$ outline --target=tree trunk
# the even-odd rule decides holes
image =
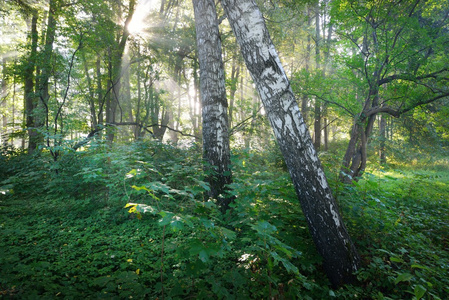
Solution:
[[[189,98],[189,113],[192,125],[193,133],[195,137],[196,142],[199,142],[200,128],[200,116],[199,118],[200,112],[198,109],[200,105],[199,94],[199,78],[198,71],[199,67],[197,58],[192,61],[193,69],[192,71],[193,75],[193,93],[192,97],[188,92]]]
[[[35,117],[33,113],[34,110],[37,106],[37,99],[35,93],[35,74],[37,58],[37,52],[38,36],[37,27],[38,15],[37,11],[33,11],[32,14],[29,38],[31,43],[31,47],[29,57],[25,66],[24,71],[24,103],[26,123],[29,138],[28,145],[28,153],[32,153],[36,150],[39,140],[40,140],[38,131],[35,128]]]
[[[386,117],[382,114],[380,117],[379,131],[380,139],[379,156],[381,166],[386,164],[386,155],[385,151],[386,145]]]
[[[200,69],[200,91],[202,103],[203,131],[203,156],[205,163],[205,169],[207,176],[207,180],[211,188],[209,194],[211,198],[217,199],[221,209],[225,211],[233,198],[225,195],[226,185],[231,183],[230,152],[228,129],[227,101],[224,74],[224,67],[222,59],[221,42],[219,35],[218,23],[215,4],[214,0],[193,0],[194,11],[195,15],[196,36]]]
[[[5,147],[8,143],[8,139],[7,116],[6,111],[7,101],[7,78],[6,73],[7,61],[6,57],[2,57],[2,77],[1,82],[2,82],[1,86],[0,101],[3,113],[2,112],[2,117],[0,135],[0,140]]]
[[[97,116],[97,120],[98,124],[103,124],[104,120],[104,101],[105,101],[103,93],[102,77],[101,70],[101,58],[100,54],[97,54],[96,65],[96,72],[97,90],[96,88],[97,94],[96,92],[97,98],[97,102],[99,107],[99,111]]]
[[[282,152],[318,252],[323,256],[325,270],[333,286],[353,282],[356,278],[353,274],[359,267],[360,259],[345,227],[332,194],[306,126],[304,122],[287,78],[266,27],[262,14],[253,0],[221,0],[222,4],[241,49],[244,59],[258,90],[279,145]]]
[[[340,175],[340,181],[347,183],[352,183],[353,180],[357,181],[363,173],[366,167],[367,159],[367,149],[368,139],[371,135],[377,114],[374,113],[367,116],[369,109],[372,108],[377,107],[379,102],[379,90],[376,84],[371,88],[365,102],[362,111],[355,119],[351,134],[349,143],[344,157]]]
[[[318,1],[315,8],[315,54],[316,70],[318,73],[321,69],[321,59],[320,50],[321,45],[320,22],[320,5]],[[321,141],[321,104],[319,100],[315,97],[314,118],[314,146],[316,151],[320,151]]]
[[[136,0],[130,0],[128,6],[128,14],[124,22],[122,35],[117,36],[116,43],[109,48],[109,52],[108,54],[110,74],[109,81],[110,94],[108,97],[106,112],[106,122],[110,124],[115,123],[117,111],[117,106],[120,109],[119,103],[122,72],[122,63],[125,47],[130,34],[128,28],[129,24],[131,21],[135,10]],[[113,130],[109,130],[108,135],[108,139],[111,143],[114,138],[114,134]]]
[[[304,93],[301,100],[301,112],[303,116],[303,118],[306,124],[307,124],[308,114],[308,109],[309,99],[308,94]],[[307,36],[306,54],[305,57],[305,70],[308,74],[309,70],[310,59],[311,47],[311,37],[309,33]],[[307,5],[307,24],[308,28],[310,28],[312,23],[310,15],[310,5]]]
[[[91,131],[95,130],[98,124],[95,106],[95,93],[91,78],[89,74],[88,62],[87,61],[84,52],[81,52],[81,54],[82,62],[84,66],[84,70],[86,78],[88,85],[89,95],[89,99],[88,101],[90,113],[91,125]]]
[[[233,112],[234,108],[235,96],[237,89],[238,80],[240,76],[240,63],[237,52],[239,50],[235,49],[232,53],[232,61],[231,76],[230,80],[231,84],[230,89],[230,93],[229,114],[229,128],[232,128],[233,118]]]
[[[136,71],[137,79],[137,104],[135,116],[136,123],[141,125],[141,102],[142,98],[141,81],[141,60],[140,43],[138,43],[137,46],[137,52],[138,66]],[[134,140],[138,140],[141,136],[141,128],[137,125],[134,128]]]

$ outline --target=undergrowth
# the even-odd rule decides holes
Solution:
[[[141,142],[113,147],[96,142],[83,152],[67,152],[55,163],[45,151],[42,155],[28,156],[14,150],[2,151],[0,170],[0,298],[13,299],[59,298],[72,299],[86,298],[115,299],[135,298],[162,299],[409,299],[446,299],[449,295],[449,233],[449,169],[442,166],[412,167],[396,164],[394,168],[376,167],[366,173],[361,181],[348,186],[338,183],[338,157],[329,153],[321,157],[347,226],[363,260],[363,267],[358,273],[359,283],[332,290],[323,272],[322,261],[315,249],[293,188],[278,151],[268,150],[261,152],[235,149],[232,158],[234,180],[228,191],[236,198],[227,214],[222,215],[213,200],[206,197],[208,185],[204,182],[199,148],[182,149],[154,142]]]

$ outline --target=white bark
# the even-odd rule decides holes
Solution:
[[[312,142],[311,138],[303,119],[286,75],[267,30],[262,14],[253,0],[220,0],[239,44],[244,59],[258,90],[288,168],[317,249],[324,258],[324,267],[331,282],[335,286],[349,282],[355,278],[351,274],[358,269],[359,257],[343,223]]]
[[[203,131],[203,144],[204,158],[206,162],[206,172],[209,173],[208,180],[211,187],[210,197],[217,199],[222,208],[226,210],[231,198],[220,196],[225,190],[225,185],[231,183],[230,160],[230,151],[228,129],[227,103],[224,74],[224,70],[215,4],[214,0],[193,0],[194,11],[195,15],[196,33],[200,71],[200,90],[202,105]]]

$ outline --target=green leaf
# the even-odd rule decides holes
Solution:
[[[394,257],[390,257],[390,261],[395,262],[402,263],[403,261],[403,259],[402,258]]]
[[[214,228],[214,224],[211,220],[204,218],[200,218],[200,221],[206,229],[209,229]]]
[[[299,273],[299,269],[289,261],[285,259],[282,259],[281,261],[286,270],[290,273],[292,273],[298,275]]]
[[[273,233],[276,232],[277,228],[273,225],[266,221],[259,221],[261,222],[257,222],[255,225],[251,226],[259,233],[268,235]]]
[[[403,273],[399,275],[395,280],[395,284],[399,284],[397,283],[404,281],[408,281],[413,278],[413,275],[409,273]]]
[[[163,211],[159,213],[164,217],[158,221],[160,226],[163,226],[171,224],[174,214],[169,212],[165,212]]]
[[[170,187],[167,185],[161,182],[157,181],[153,182],[152,181],[149,185],[150,188],[155,191],[160,191],[166,194],[169,194],[170,192]]]
[[[421,285],[416,285],[414,289],[414,293],[417,300],[421,299],[427,290]]]
[[[199,257],[201,261],[205,263],[209,262],[209,255],[205,249],[201,250],[199,253]]]
[[[184,228],[184,224],[183,220],[179,217],[178,216],[174,216],[172,222],[171,220],[170,225],[173,231],[175,231],[175,232],[183,229]]]
[[[431,271],[429,267],[416,264],[411,265],[412,268],[416,268],[423,269]]]
[[[132,188],[138,191],[143,190],[147,191],[148,192],[150,193],[153,192],[146,187],[144,186],[139,186],[133,185]]]
[[[228,229],[222,227],[221,230],[222,233],[225,238],[230,240],[234,240],[236,238],[236,234],[235,232]]]
[[[141,213],[149,213],[154,215],[158,213],[160,211],[157,208],[149,205],[142,204],[138,204],[136,208],[137,211]]]
[[[126,178],[128,178],[126,179],[134,177],[137,173],[136,169],[132,169],[131,171],[126,174]]]

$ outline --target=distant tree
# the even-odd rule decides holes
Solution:
[[[39,15],[39,11],[34,7],[23,1],[16,1],[17,4],[23,15],[25,20],[30,22],[27,37],[28,49],[27,58],[22,60],[23,65],[22,70],[22,74],[24,89],[24,108],[25,124],[28,134],[28,152],[31,153],[37,148],[38,143],[41,138],[36,128],[36,117],[34,111],[37,107],[38,99],[35,94],[36,82],[37,51],[39,35],[37,26]]]

